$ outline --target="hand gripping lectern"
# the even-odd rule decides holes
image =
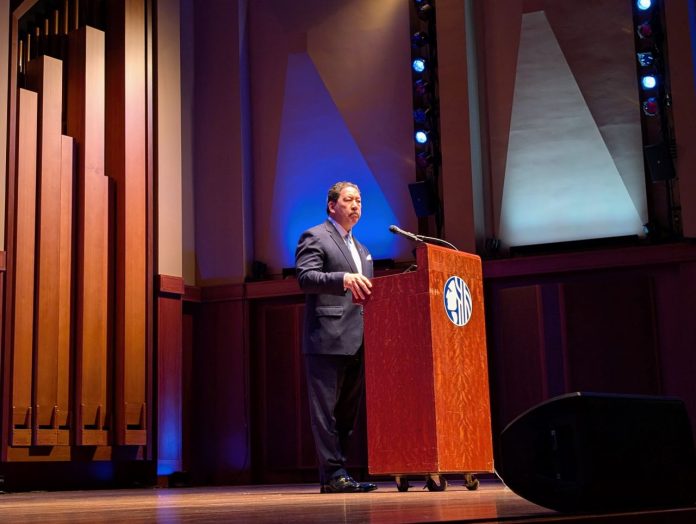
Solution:
[[[494,472],[493,460],[481,260],[478,256],[422,243],[416,251],[417,271],[375,278],[371,295],[364,305],[368,451],[369,474],[395,476],[398,489],[405,492],[408,488],[407,475],[425,475],[427,488],[433,491],[443,491],[448,484],[442,473],[464,473],[466,487],[475,490],[479,482],[471,473]]]

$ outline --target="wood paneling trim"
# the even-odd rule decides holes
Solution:
[[[258,299],[298,295],[303,294],[296,279],[289,279],[255,282],[240,284],[230,284],[204,287],[190,286],[185,286],[185,300],[192,302],[211,302],[250,299]]]
[[[559,273],[587,271],[618,267],[641,267],[645,266],[669,264],[696,260],[696,245],[685,243],[667,245],[632,247],[608,250],[601,250],[578,253],[572,253],[514,258],[503,260],[490,260],[483,263],[484,278],[488,279]]]
[[[183,298],[185,302],[191,302],[198,303],[202,302],[202,292],[200,287],[194,286],[185,285],[184,288],[185,290]]]
[[[158,275],[158,289],[159,293],[174,294],[183,296],[186,292],[184,281],[182,277],[171,276],[167,275]]]
[[[77,162],[78,182],[77,221],[77,274],[75,373],[75,400],[76,444],[81,445],[105,445],[108,441],[107,427],[111,425],[107,419],[110,408],[107,392],[109,373],[107,341],[109,250],[109,187],[104,168],[105,93],[105,45],[103,32],[88,26],[69,34],[68,90],[67,125],[68,133],[76,139],[79,152]]]
[[[12,361],[11,369],[12,391],[11,395],[12,417],[12,435],[10,441],[12,445],[27,446],[31,444],[31,420],[34,299],[35,229],[36,193],[38,94],[21,88],[19,92],[18,112],[16,166],[16,214],[15,218],[13,295],[10,305],[14,311],[11,336],[13,341],[10,348]]]
[[[36,319],[34,330],[35,344],[33,374],[33,406],[32,445],[58,445],[57,413],[58,395],[58,381],[67,382],[67,377],[59,377],[58,351],[60,239],[62,139],[62,61],[46,56],[42,56],[29,61],[26,74],[27,86],[38,93],[38,138],[37,237],[37,248],[35,313]],[[61,370],[67,374],[69,368],[62,365]]]
[[[59,293],[58,340],[58,377],[56,423],[58,430],[58,439],[60,444],[65,444],[66,430],[61,428],[68,428],[72,419],[72,411],[70,403],[70,391],[72,379],[71,352],[73,345],[73,333],[72,329],[73,313],[73,244],[74,240],[73,229],[73,221],[75,150],[73,138],[62,135],[60,186],[60,230]]]
[[[227,284],[229,285],[224,285],[205,287],[201,288],[202,300],[204,302],[233,301],[236,300],[242,300],[245,296],[245,289],[244,284]]]
[[[169,473],[183,470],[183,437],[184,429],[182,425],[183,409],[182,353],[183,327],[183,310],[180,296],[168,294],[158,297],[157,342],[157,396],[158,402],[156,414],[157,418],[157,451],[158,471]]]
[[[108,3],[109,31],[107,35],[107,49],[110,59],[108,63],[106,91],[106,107],[108,116],[106,161],[107,171],[114,181],[116,193],[115,302],[115,436],[118,445],[146,444],[146,396],[147,380],[146,319],[147,208],[146,159],[146,105],[145,4],[143,0]]]
[[[266,298],[296,294],[303,294],[295,277],[287,279],[246,283],[246,296],[251,299]]]
[[[12,12],[10,26],[11,34],[9,64],[9,78],[8,139],[6,223],[6,230],[8,234],[5,239],[5,248],[10,255],[15,252],[15,240],[16,222],[15,218],[16,202],[16,185],[18,124],[18,107],[20,100],[18,89],[18,72],[19,55],[18,32],[18,19],[36,0],[27,0]],[[2,403],[0,407],[1,425],[4,430],[0,432],[0,441],[2,445],[0,452],[2,460],[6,459],[8,446],[12,440],[12,433],[8,430],[12,425],[12,392],[11,388],[12,358],[14,314],[14,293],[13,270],[15,261],[5,259],[5,268],[8,272],[9,276],[5,283],[4,304],[4,325],[7,326],[3,333],[4,349],[2,356]]]

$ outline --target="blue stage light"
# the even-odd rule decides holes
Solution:
[[[641,78],[641,84],[644,90],[645,89],[652,89],[656,87],[657,85],[657,80],[655,76],[651,75],[646,75]]]
[[[419,48],[423,47],[429,43],[429,37],[427,33],[422,31],[420,31],[413,34],[411,38],[411,43],[414,48]]]
[[[424,130],[417,130],[414,136],[415,140],[417,143],[422,145],[427,144],[429,139],[428,132]]]
[[[426,107],[420,107],[415,109],[413,113],[413,117],[416,123],[420,124],[424,124],[427,122],[429,113],[430,113],[430,108]]]
[[[429,86],[428,82],[419,77],[414,83],[414,91],[417,96],[421,97],[425,96],[428,92]]]
[[[423,58],[415,58],[412,62],[412,66],[413,70],[417,73],[422,73],[426,70],[427,66],[427,61]]]
[[[644,11],[650,9],[652,6],[652,1],[650,0],[636,0],[636,5],[639,10]]]
[[[637,53],[637,59],[640,65],[644,67],[651,66],[654,62],[654,57],[652,53],[650,52],[641,52]]]

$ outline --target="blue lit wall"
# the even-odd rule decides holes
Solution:
[[[283,245],[282,260],[284,267],[294,267],[294,253],[298,238],[304,230],[324,220],[327,190],[335,181],[348,180],[360,186],[363,202],[363,216],[355,229],[355,236],[368,247],[374,258],[395,258],[397,239],[388,230],[389,225],[397,222],[396,217],[358,147],[311,60],[306,53],[295,53],[288,56],[284,103],[282,113],[273,206],[273,222],[280,230]]]

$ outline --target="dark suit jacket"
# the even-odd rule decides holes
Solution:
[[[296,265],[298,280],[301,288],[306,294],[303,352],[313,354],[354,355],[361,346],[363,341],[363,325],[362,306],[353,303],[351,292],[343,289],[343,279],[345,272],[358,273],[349,249],[332,223],[327,219],[323,224],[318,225],[306,231],[301,235],[296,251]],[[373,275],[372,259],[367,249],[353,237],[354,242],[360,256],[364,275],[370,279]]]

